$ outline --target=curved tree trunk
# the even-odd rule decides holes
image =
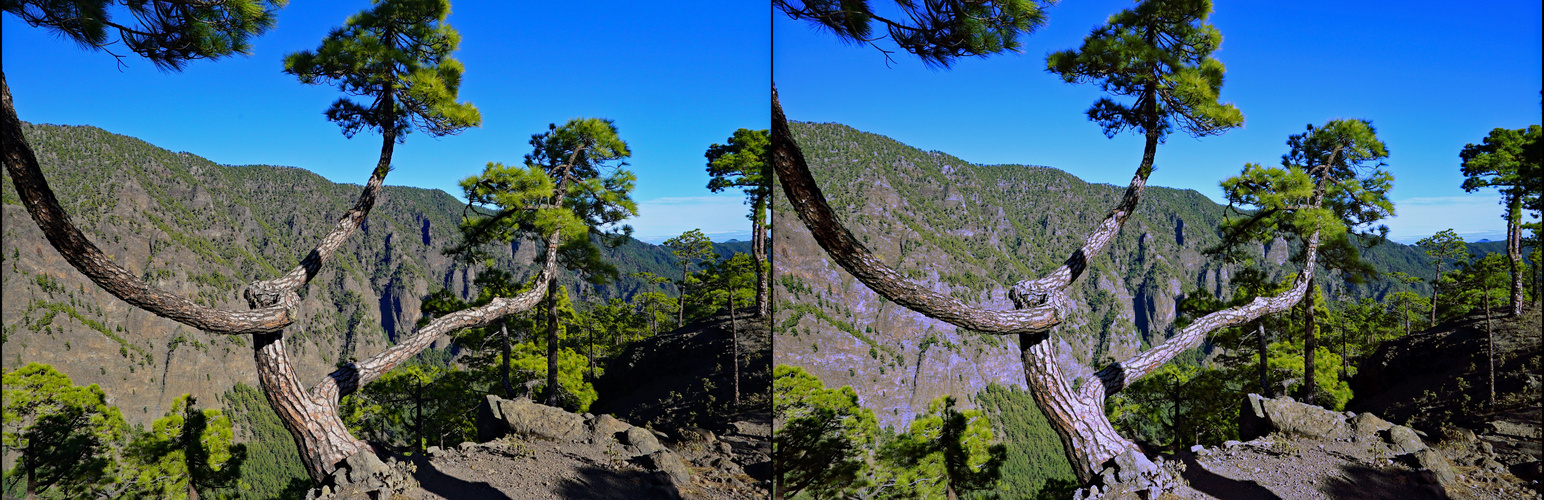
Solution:
[[[274,307],[245,311],[221,310],[199,305],[185,297],[151,286],[113,261],[81,233],[57,200],[42,173],[35,154],[24,136],[4,74],[0,72],[0,125],[4,146],[3,161],[24,206],[50,243],[66,261],[104,290],[138,308],[210,333],[247,334],[277,331],[293,322],[290,310]]]
[[[1248,304],[1208,314],[1163,343],[1128,360],[1104,368],[1096,374],[1101,383],[1087,382],[1076,388],[1069,384],[1057,363],[1051,345],[1045,342],[1049,329],[1059,323],[1065,288],[1081,274],[1089,260],[1107,245],[1137,206],[1152,164],[1157,137],[1149,135],[1143,161],[1121,201],[1062,266],[1045,277],[1017,283],[1009,293],[1015,304],[1015,311],[994,311],[971,307],[910,281],[878,260],[838,221],[811,175],[801,150],[792,138],[774,86],[771,163],[797,215],[831,259],[879,295],[919,313],[964,328],[991,333],[1019,335],[1021,358],[1031,393],[1061,439],[1065,451],[1081,481],[1088,484],[1104,464],[1125,450],[1138,450],[1135,444],[1119,435],[1104,414],[1104,397],[1123,389],[1128,382],[1147,375],[1179,353],[1200,344],[1207,333],[1222,327],[1239,325],[1268,314],[1286,310],[1302,298],[1315,267],[1319,235],[1316,231],[1307,241],[1305,266],[1293,288],[1277,297],[1257,298]]]
[[[1060,322],[1060,315],[1053,304],[1025,304],[1014,310],[990,310],[969,306],[950,296],[933,291],[930,287],[914,282],[886,265],[864,247],[837,219],[811,175],[802,152],[793,140],[774,87],[773,92],[773,116],[771,134],[771,161],[781,185],[796,213],[820,246],[838,265],[878,294],[909,309],[960,327],[984,332],[1006,334],[1043,332]]]
[[[0,72],[0,128],[5,144],[3,161],[28,212],[63,258],[104,290],[141,309],[214,334],[252,334],[260,387],[294,440],[309,475],[318,482],[330,475],[342,459],[371,447],[351,435],[338,414],[338,401],[430,345],[438,336],[462,328],[486,325],[501,317],[530,309],[546,291],[555,273],[558,233],[548,238],[547,260],[532,290],[514,298],[498,299],[484,307],[456,312],[429,323],[402,342],[370,358],[335,370],[307,392],[300,383],[285,347],[284,329],[293,322],[291,310],[299,301],[296,291],[317,275],[324,264],[364,221],[376,200],[389,167],[396,133],[389,128],[384,132],[381,156],[354,207],[338,220],[333,229],[293,270],[275,279],[252,283],[244,293],[251,311],[228,311],[199,306],[186,298],[147,285],[109,259],[76,228],[51,191],[22,132],[4,76]],[[390,97],[382,100],[390,106]]]
[[[1135,443],[1120,436],[1106,416],[1104,410],[1104,390],[1101,384],[1085,382],[1081,388],[1088,394],[1080,394],[1072,387],[1056,362],[1052,344],[1030,338],[1032,334],[1021,334],[1019,338],[1022,362],[1030,392],[1038,407],[1043,411],[1062,442],[1064,451],[1081,483],[1090,484],[1104,463],[1127,449],[1138,449]]]

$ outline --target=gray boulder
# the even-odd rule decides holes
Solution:
[[[1258,394],[1250,393],[1245,399],[1238,418],[1238,424],[1241,440],[1248,441],[1264,436],[1270,432],[1269,426],[1263,404],[1266,399]]]
[[[527,398],[518,398],[514,400],[506,400],[493,395],[487,395],[478,412],[478,431],[480,440],[486,441],[500,437],[511,432],[523,435],[539,437],[555,440],[573,440],[581,437],[585,426],[583,417],[557,408],[535,403]]]
[[[1422,449],[1422,450],[1406,455],[1416,468],[1425,472],[1426,481],[1444,485],[1451,484],[1456,480],[1456,475],[1450,463],[1440,454],[1430,449]]]
[[[640,459],[644,466],[664,473],[677,489],[683,489],[690,483],[691,477],[690,471],[682,460],[673,452],[664,449],[642,456]]]
[[[1495,434],[1517,438],[1528,439],[1537,439],[1539,436],[1539,428],[1528,424],[1503,421],[1490,422],[1489,427]]]
[[[621,436],[629,452],[634,456],[649,455],[659,451],[663,448],[659,443],[656,437],[648,430],[636,427],[629,427]]]
[[[1341,436],[1349,433],[1345,415],[1319,407],[1296,402],[1289,398],[1267,399],[1255,394],[1249,394],[1240,413],[1239,421],[1241,438],[1251,440],[1272,432],[1313,438]]]
[[[1352,421],[1352,428],[1358,440],[1376,437],[1381,433],[1393,427],[1392,424],[1370,413],[1362,413],[1357,415]]]
[[[632,427],[632,426],[615,418],[610,415],[601,415],[588,421],[590,431],[592,439],[596,442],[601,442],[606,439],[616,440],[618,434]]]
[[[1427,448],[1425,444],[1412,428],[1402,426],[1393,426],[1388,430],[1387,439],[1390,444],[1390,448],[1397,454],[1403,454],[1414,453]]]
[[[415,468],[411,463],[395,462],[389,465],[384,463],[371,452],[363,451],[350,456],[342,462],[329,478],[322,485],[309,491],[305,497],[309,500],[374,500],[378,498],[394,498],[419,485],[412,475]]]

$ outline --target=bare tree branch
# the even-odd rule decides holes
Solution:
[[[934,291],[905,277],[887,266],[863,246],[837,219],[810,173],[802,152],[794,142],[774,87],[771,161],[783,188],[799,217],[820,245],[835,262],[877,293],[898,304],[933,318],[964,328],[995,334],[1037,333],[1044,332],[1060,322],[1060,315],[1051,304],[1006,311],[985,309],[969,306],[954,298]]]
[[[52,245],[66,261],[106,291],[130,304],[155,314],[211,333],[228,334],[253,334],[279,331],[293,321],[292,314],[286,307],[278,306],[242,311],[222,310],[199,305],[185,297],[151,286],[110,259],[75,226],[56,198],[41,171],[34,152],[24,137],[8,85],[0,72],[0,91],[3,95],[3,137],[5,145],[4,164],[27,210]]]

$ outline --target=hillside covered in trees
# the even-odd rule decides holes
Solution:
[[[22,124],[43,171],[78,226],[109,255],[146,281],[195,298],[200,304],[231,309],[246,308],[241,292],[247,283],[291,267],[354,201],[360,186],[333,183],[313,173],[292,167],[219,165],[187,152],[172,152],[94,127]],[[66,263],[41,235],[6,176],[3,191],[4,242],[3,269],[3,367],[8,373],[34,362],[51,365],[78,386],[97,385],[129,426],[148,430],[182,394],[193,394],[201,408],[220,408],[234,423],[235,441],[247,444],[242,497],[269,498],[288,488],[289,497],[312,486],[295,455],[294,444],[256,386],[257,376],[247,335],[213,335],[152,315],[107,294]],[[459,225],[467,204],[442,191],[387,185],[374,212],[305,291],[289,346],[300,379],[316,379],[347,362],[368,357],[395,344],[423,319],[427,298],[474,302],[485,287],[477,278],[490,267],[508,271],[516,281],[536,275],[542,243],[520,238],[488,251],[489,262],[469,265],[442,252],[460,241]],[[574,345],[561,368],[587,386],[628,342],[675,329],[679,291],[680,261],[669,249],[629,239],[614,248],[600,245],[601,258],[618,268],[618,278],[607,285],[582,284],[572,275],[561,278],[565,322],[592,324],[590,328],[564,325],[564,343]],[[485,331],[444,337],[404,367],[344,403],[345,419],[360,436],[408,451],[428,445],[453,445],[472,428],[467,416],[450,414],[477,405],[482,388],[445,377],[464,361],[489,365]],[[733,288],[743,315],[751,306],[753,280],[736,274],[738,281],[695,286],[687,300],[686,321],[711,315],[724,303],[723,289]],[[514,364],[521,374],[545,373],[544,353],[535,349],[546,324],[526,315],[507,324],[516,343]],[[438,434],[431,437],[424,423],[411,421],[398,401],[416,382],[436,390],[429,413]],[[693,280],[732,275],[711,264],[750,249],[750,242],[711,243],[706,257]],[[656,302],[657,326],[647,322],[634,304],[647,296]]]
[[[1088,183],[1050,166],[974,165],[942,152],[921,150],[840,124],[790,123],[791,131],[832,208],[863,244],[897,271],[967,303],[998,310],[1013,309],[1006,289],[1018,280],[1041,275],[1061,264],[1120,197],[1123,187]],[[1022,415],[1037,408],[1026,392],[1022,365],[1013,339],[963,330],[887,301],[832,263],[785,202],[775,206],[776,364],[802,367],[829,388],[852,386],[858,401],[884,426],[900,432],[940,396],[954,396],[965,408],[983,408],[1013,449],[1002,476],[1012,491],[1031,495],[1050,479],[1067,488],[1074,479],[1062,456],[1061,444],[1043,419]],[[1091,379],[1096,366],[1127,358],[1165,340],[1205,310],[1202,298],[1232,299],[1242,267],[1203,255],[1203,250],[1216,245],[1227,208],[1194,191],[1150,186],[1129,222],[1105,251],[1090,261],[1087,275],[1068,290],[1074,314],[1051,333],[1060,369],[1077,383]],[[1320,318],[1320,350],[1330,349],[1337,356],[1319,358],[1320,385],[1333,384],[1339,406],[1346,403],[1345,366],[1369,354],[1379,340],[1403,333],[1396,297],[1420,297],[1405,315],[1422,330],[1435,272],[1432,260],[1422,248],[1385,241],[1360,251],[1384,278],[1349,284],[1339,273],[1318,269],[1315,308],[1333,311]],[[1174,380],[1195,380],[1185,394],[1214,393],[1218,375],[1199,376],[1200,361],[1230,352],[1238,359],[1254,354],[1246,333],[1228,330],[1112,400],[1112,419],[1123,431],[1153,445],[1177,445],[1176,430],[1188,440],[1204,436],[1210,422],[1175,430],[1169,390]],[[1297,272],[1297,242],[1278,240],[1244,250],[1267,284],[1281,283]],[[1266,322],[1273,342],[1270,383],[1291,387],[1292,336],[1303,326],[1281,313]],[[1444,318],[1468,312],[1474,301],[1438,308]],[[1500,242],[1469,244],[1470,254],[1502,251]],[[1231,420],[1218,424],[1216,437],[1236,431]],[[1296,346],[1298,377],[1302,371],[1301,340]],[[1033,465],[1012,456],[1044,457]],[[1447,258],[1443,272],[1455,269],[1455,259]],[[1215,401],[1236,410],[1239,401]],[[1392,273],[1403,273],[1413,279],[1392,279]],[[1198,399],[1188,411],[1201,411]]]

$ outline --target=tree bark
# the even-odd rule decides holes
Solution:
[[[1315,373],[1315,353],[1317,345],[1314,304],[1314,298],[1310,295],[1303,303],[1305,310],[1304,337],[1304,382],[1301,391],[1301,401],[1306,404],[1315,404],[1317,393],[1317,386]],[[1313,291],[1313,280],[1310,279],[1309,292]]]
[[[1487,286],[1482,286],[1482,291],[1484,298],[1484,305],[1486,313],[1487,353],[1488,393],[1488,401],[1489,407],[1493,409],[1495,406],[1495,370],[1494,339],[1488,280],[1487,278]]]
[[[1403,311],[1402,316],[1404,328],[1404,334],[1407,338],[1410,334],[1409,317],[1408,306],[1409,308],[1409,300],[1402,300]]]
[[[752,255],[756,266],[756,287],[755,308],[757,316],[766,316],[770,314],[769,294],[770,286],[770,280],[767,262],[765,227],[761,215],[765,209],[753,211]],[[766,201],[760,201],[757,205],[766,205]]]
[[[1122,200],[1078,250],[1061,267],[1046,277],[1019,283],[1009,293],[1015,304],[1015,311],[993,311],[970,307],[911,281],[877,260],[836,218],[813,179],[801,150],[794,142],[774,87],[771,162],[797,215],[831,259],[878,294],[912,310],[956,326],[991,333],[1018,334],[1023,365],[1032,397],[1051,421],[1080,480],[1088,484],[1101,466],[1124,450],[1137,450],[1136,444],[1119,436],[1104,413],[1104,397],[1124,387],[1127,382],[1145,376],[1180,352],[1200,343],[1207,333],[1218,328],[1245,323],[1266,314],[1287,310],[1303,296],[1315,265],[1319,238],[1317,230],[1309,239],[1304,269],[1292,290],[1272,298],[1257,298],[1248,304],[1209,314],[1158,346],[1124,362],[1114,364],[1098,372],[1101,383],[1084,383],[1076,389],[1068,384],[1047,342],[1048,330],[1060,322],[1061,291],[1081,274],[1090,258],[1108,244],[1137,205],[1151,167],[1156,137],[1150,133],[1142,164]]]
[[[286,352],[283,329],[292,323],[291,308],[300,300],[294,291],[307,284],[364,220],[376,200],[389,166],[396,133],[389,128],[384,132],[381,158],[354,207],[338,220],[333,230],[294,269],[279,278],[253,283],[245,292],[250,311],[225,311],[200,306],[182,297],[151,287],[106,258],[70,221],[42,176],[35,155],[22,134],[9,89],[0,72],[0,92],[3,96],[4,163],[30,213],[61,256],[99,286],[136,307],[214,334],[252,334],[260,387],[295,441],[301,459],[312,479],[318,482],[331,474],[340,460],[371,447],[350,435],[338,414],[338,400],[430,345],[437,337],[455,329],[486,324],[499,317],[528,309],[546,290],[554,272],[558,234],[549,239],[548,260],[534,289],[517,298],[499,299],[481,308],[453,313],[430,323],[406,340],[366,360],[338,369],[308,391],[303,389]]]
[[[1436,261],[1436,278],[1433,284],[1433,294],[1431,299],[1430,326],[1436,326],[1436,319],[1438,299],[1440,287],[1442,260],[1444,255],[1440,249]]]
[[[559,388],[557,379],[558,365],[557,361],[558,351],[558,309],[556,292],[557,286],[547,288],[547,301],[546,305],[547,327],[547,375],[545,404],[549,406],[559,406]]]
[[[738,411],[740,404],[740,382],[739,363],[738,332],[735,303],[733,287],[729,287],[728,294],[732,332],[731,340],[732,352],[733,398],[734,408]]]
[[[1257,346],[1260,389],[1262,394],[1269,398],[1275,397],[1269,383],[1268,378],[1267,349],[1268,345],[1265,330],[1262,322],[1257,322]]]
[[[1516,317],[1522,314],[1523,293],[1522,258],[1521,243],[1522,233],[1521,229],[1522,203],[1521,197],[1516,195],[1509,195],[1507,238],[1507,253],[1509,261],[1509,269],[1511,280],[1508,316]]]
[[[499,322],[501,341],[501,356],[500,361],[501,383],[505,398],[513,398],[513,390],[510,375],[511,368],[510,355],[511,350],[509,334],[507,328],[507,321],[501,319]]]
[[[688,260],[683,262],[683,280],[681,281],[680,294],[678,301],[678,321],[677,328],[681,328],[684,324],[684,317],[685,301],[687,297],[687,280],[689,273],[690,262]]]
[[[880,295],[898,304],[925,315],[960,327],[984,332],[1006,334],[1043,332],[1060,322],[1060,315],[1051,304],[1026,305],[1010,311],[990,310],[968,306],[956,299],[913,281],[887,266],[863,246],[837,219],[811,175],[802,152],[794,142],[774,87],[773,92],[773,116],[771,134],[771,161],[784,191],[798,216],[818,243],[833,260],[850,274]]]
[[[22,202],[49,242],[67,262],[104,290],[138,308],[201,330],[221,334],[246,334],[275,332],[293,322],[291,312],[282,308],[266,308],[258,310],[238,311],[215,309],[197,304],[187,298],[152,286],[111,260],[76,227],[58,201],[42,173],[34,152],[24,136],[4,74],[0,71],[0,117],[4,146],[3,161]]]

